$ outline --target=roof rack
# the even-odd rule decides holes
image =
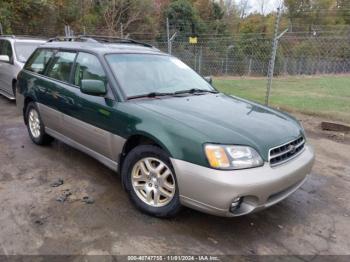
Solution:
[[[126,38],[122,38],[107,36],[87,35],[81,35],[77,36],[68,36],[70,37],[64,36],[60,37],[60,36],[55,37],[48,40],[48,42],[60,41],[77,42],[81,42],[100,43],[119,43],[132,44],[141,45],[147,47],[154,48],[152,45],[134,40]]]
[[[6,35],[0,34],[0,37],[8,37],[15,38],[15,35]]]
[[[127,38],[122,38],[109,36],[95,35],[83,35],[80,37],[84,37],[91,38],[101,43],[121,43],[134,44],[141,45],[147,47],[153,48],[153,46],[147,43],[142,42],[135,40]]]
[[[61,41],[74,42],[90,42],[97,43],[99,42],[91,38],[88,38],[80,36],[56,36],[58,37],[51,38],[47,41],[49,42],[53,42],[57,41],[57,42]]]

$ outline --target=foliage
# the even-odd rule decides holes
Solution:
[[[238,60],[251,59],[260,60],[262,64],[267,64],[271,50],[271,40],[274,30],[276,13],[249,12],[248,0],[237,1],[233,0],[74,0],[0,0],[0,21],[6,33],[53,36],[62,34],[64,25],[70,25],[76,34],[85,32],[89,34],[102,34],[114,36],[125,36],[130,34],[132,38],[163,41],[166,39],[165,22],[168,17],[170,24],[171,33],[177,32],[176,41],[187,41],[189,35],[194,34],[198,35],[199,43],[198,48],[191,47],[184,47],[184,52],[195,54],[199,49],[212,59],[229,59]],[[290,32],[299,31],[308,32],[310,40],[290,40],[292,44],[290,50],[278,50],[277,57],[277,64],[282,63],[287,54],[292,54],[297,57],[321,57],[324,53],[333,48],[331,44],[324,40],[317,44],[311,38],[316,38],[324,26],[350,26],[350,0],[284,0],[285,9],[281,19],[280,26],[281,30],[289,27]],[[335,58],[348,59],[350,55],[348,44],[339,45]],[[238,71],[244,71],[243,65]],[[205,49],[201,43],[207,44]],[[267,70],[263,67],[262,74]],[[253,44],[252,38],[256,39]]]

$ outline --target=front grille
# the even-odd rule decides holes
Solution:
[[[282,145],[274,148],[270,149],[269,154],[269,161],[271,166],[273,166],[281,164],[293,158],[297,155],[304,149],[305,141],[303,137],[299,137],[299,138]]]

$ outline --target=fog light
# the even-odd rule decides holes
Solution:
[[[231,212],[239,208],[240,205],[243,199],[243,197],[237,197],[234,199],[233,200],[231,204],[230,209]]]

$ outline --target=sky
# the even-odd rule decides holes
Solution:
[[[256,12],[261,12],[261,3],[264,1],[264,12],[265,14],[275,10],[277,9],[277,7],[281,5],[281,0],[252,0],[248,0],[248,6],[250,7],[249,12],[253,12],[258,11]],[[234,0],[237,2],[235,3],[239,3],[242,0]]]

